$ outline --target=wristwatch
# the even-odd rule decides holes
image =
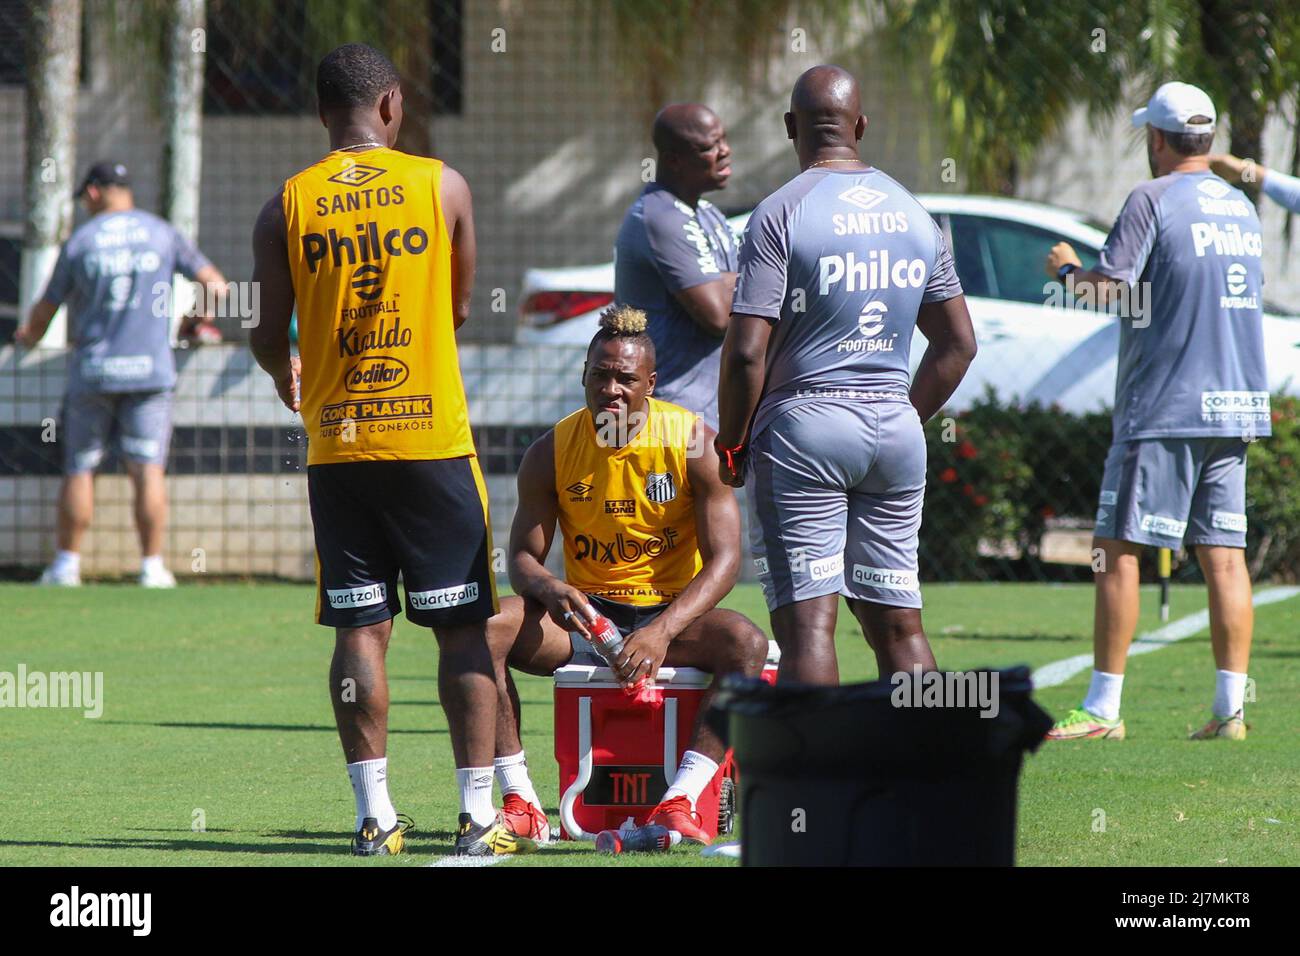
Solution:
[[[1067,276],[1081,268],[1077,263],[1065,263],[1058,269],[1056,274],[1058,281],[1064,282]]]

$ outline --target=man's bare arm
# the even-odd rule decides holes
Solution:
[[[926,337],[928,344],[912,382],[910,399],[923,423],[939,411],[960,383],[977,352],[977,345],[964,294],[940,302],[923,303],[918,311],[917,327]]]
[[[33,349],[45,334],[59,306],[42,298],[32,305],[26,322],[15,330],[14,341],[24,348]]]
[[[191,335],[199,326],[211,321],[212,317],[208,312],[207,307],[209,303],[224,300],[228,292],[229,285],[225,277],[215,265],[209,263],[196,273],[194,280],[203,290],[197,303],[199,307],[193,315],[188,315],[182,320],[178,333],[181,338]]]
[[[250,348],[256,361],[272,378],[282,402],[293,411],[298,411],[298,363],[290,354],[289,331],[294,305],[294,294],[287,250],[287,233],[282,204],[282,193],[277,193],[264,206],[255,225],[253,237],[254,266],[253,279],[259,294],[259,314],[254,317],[255,323],[250,332]]]
[[[705,332],[716,337],[723,337],[727,331],[737,275],[734,271],[722,274],[722,278],[673,292],[674,297],[682,306],[687,313]]]
[[[771,324],[761,317],[743,314],[733,315],[722,349],[719,391],[719,420],[718,443],[726,448],[736,447],[748,441],[748,428],[761,397],[765,374],[766,352],[771,333]],[[743,485],[742,475],[732,477],[723,474],[722,481],[735,487]]]
[[[735,494],[718,477],[718,457],[713,447],[714,431],[702,422],[697,422],[689,448],[700,453],[688,455],[687,474],[693,493],[697,537],[703,565],[700,571],[654,623],[672,640],[702,615],[713,609],[735,586],[741,563],[740,514]]]
[[[587,636],[587,623],[590,606],[580,591],[556,577],[544,565],[550,550],[558,519],[559,509],[554,477],[554,431],[550,430],[530,446],[520,463],[517,477],[518,502],[510,531],[508,573],[512,588],[522,597],[536,601],[545,606],[556,624],[568,630],[576,630]]]
[[[1081,261],[1070,244],[1062,241],[1053,246],[1049,253],[1045,267],[1048,275],[1054,279],[1058,278],[1059,269],[1066,264],[1074,264],[1077,268],[1069,274],[1070,285],[1079,293],[1089,294],[1095,304],[1104,305],[1118,298],[1126,284],[1096,271],[1083,269]]]
[[[470,189],[462,175],[444,164],[440,185],[441,203],[451,241],[452,261],[451,265],[452,279],[453,321],[455,329],[460,329],[470,316],[470,304],[476,268],[476,240]]]

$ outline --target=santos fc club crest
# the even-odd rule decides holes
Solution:
[[[676,496],[676,487],[671,473],[660,473],[648,472],[646,478],[646,496],[649,501],[662,504],[674,500]]]

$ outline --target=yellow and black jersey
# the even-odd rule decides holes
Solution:
[[[308,464],[384,460],[431,460],[473,455],[474,451],[454,332],[451,278],[451,241],[438,194],[444,163],[383,148],[365,151],[337,150],[284,183],[283,198],[289,262],[297,307],[302,377],[301,412],[309,441]]]
[[[566,417],[554,428],[554,467],[567,582],[585,593],[631,605],[646,606],[670,602],[691,582],[703,565],[698,544],[693,494],[686,469],[693,427],[698,416],[679,406],[649,398],[647,419],[638,433],[622,448],[602,442],[590,412],[585,408]]]

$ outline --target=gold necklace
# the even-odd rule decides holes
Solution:
[[[345,146],[339,147],[334,151],[339,151],[363,148],[368,147],[382,148],[382,144],[372,141],[363,141],[363,142],[352,144]]]
[[[812,163],[806,168],[810,169],[814,167],[826,165],[833,163],[861,163],[861,159],[829,159]]]

